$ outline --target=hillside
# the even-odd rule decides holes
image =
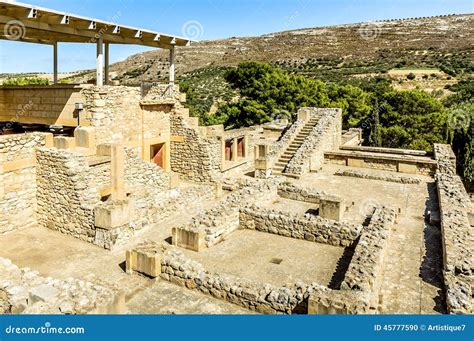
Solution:
[[[249,60],[267,62],[310,77],[327,78],[339,70],[338,78],[347,75],[361,75],[384,72],[396,67],[407,66],[445,68],[448,72],[463,69],[473,60],[474,30],[474,14],[468,14],[374,22],[305,29],[282,32],[255,37],[237,38],[198,42],[189,47],[179,48],[177,55],[177,74],[181,75],[206,67],[216,67],[236,65],[240,62]],[[115,80],[128,84],[138,83],[142,81],[156,81],[156,74],[166,80],[168,65],[166,51],[156,50],[132,56],[122,62],[115,64],[111,67]],[[84,80],[93,76],[89,74],[76,80]]]

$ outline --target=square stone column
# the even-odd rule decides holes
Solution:
[[[121,201],[126,199],[126,195],[124,186],[125,170],[125,156],[124,147],[121,145],[117,145],[113,144],[115,145],[111,145],[111,199]]]

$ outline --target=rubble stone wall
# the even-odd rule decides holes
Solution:
[[[124,296],[120,294],[118,288],[112,285],[104,285],[100,280],[91,277],[84,280],[72,279],[63,280],[41,277],[37,271],[33,271],[27,268],[20,269],[8,259],[0,258],[0,314],[114,314],[125,313]]]
[[[324,152],[327,151],[337,150],[341,144],[342,124],[342,109],[331,109],[309,108],[311,112],[311,117],[318,117],[319,121],[301,147],[297,150],[295,154],[288,164],[285,171],[287,173],[301,175],[307,173],[311,170],[317,170],[321,168],[324,163]]]
[[[469,197],[460,178],[456,174],[456,159],[451,147],[447,145],[435,144],[434,149],[436,159],[438,163],[438,169],[436,175],[440,211],[443,253],[444,277],[448,312],[453,313],[472,314],[474,310],[473,288],[474,278],[474,236],[473,227],[469,224],[468,214],[471,202]]]
[[[131,148],[125,148],[126,155],[125,166],[125,186],[131,189],[142,187],[149,187],[157,191],[165,191],[169,189],[170,185],[170,174],[165,172],[163,169],[153,163],[142,160],[136,152]]]
[[[242,228],[280,235],[297,239],[302,239],[320,243],[346,247],[351,245],[359,236],[363,227],[360,225],[333,221],[316,216],[306,215],[297,215],[259,206],[253,205],[240,209],[240,227]]]
[[[310,203],[319,204],[321,199],[329,198],[336,199],[331,195],[323,191],[319,191],[313,188],[309,187],[305,187],[297,186],[291,183],[282,183],[278,188],[278,195],[283,198]]]
[[[140,87],[114,86],[104,86],[102,87],[90,87],[84,88],[81,92],[85,99],[83,116],[90,122],[90,125],[96,128],[96,138],[97,144],[110,143],[121,139],[127,146],[135,148],[136,152],[142,153],[142,148],[149,148],[153,140],[169,141],[170,135],[170,106],[153,106],[153,110],[146,110],[142,108],[141,102],[142,100]],[[146,150],[143,155],[148,155]]]
[[[280,287],[269,284],[256,282],[225,274],[217,274],[208,272],[201,264],[186,258],[180,251],[168,251],[163,257],[161,263],[161,278],[181,286],[218,298],[254,311],[266,314],[279,314],[308,313],[308,301],[310,297],[327,306],[338,306],[348,313],[361,313],[367,310],[367,305],[353,299],[341,300],[341,295],[337,292],[315,283],[307,284],[298,281],[292,285]]]
[[[38,222],[41,226],[67,234],[88,242],[93,243],[95,236],[94,207],[101,201],[95,180],[85,157],[79,154],[64,150],[59,150],[55,148],[38,148],[37,153],[37,180]]]
[[[203,137],[197,128],[188,123],[186,115],[178,111],[171,116],[171,135],[183,137],[183,141],[171,143],[171,167],[172,171],[179,173],[181,177],[187,180],[203,182],[211,182],[220,174],[221,168],[221,143],[220,139],[215,137],[211,138]]]
[[[36,196],[36,186],[35,148],[45,146],[47,140],[52,135],[44,133],[27,133],[29,134],[6,135],[0,136],[0,234],[26,227],[36,224],[37,201]]]
[[[194,217],[190,223],[179,228],[180,230],[194,234],[204,234],[204,242],[207,248],[220,242],[225,237],[239,228],[239,209],[246,204],[261,203],[271,202],[277,195],[277,185],[274,183],[260,182],[256,181],[252,186],[245,186],[242,184],[243,187],[228,195],[216,205],[204,211],[200,214]]]
[[[390,236],[391,229],[395,221],[396,215],[395,210],[385,207],[377,207],[374,212],[368,226],[362,230],[362,233],[358,242],[353,256],[341,287],[342,290],[349,290],[364,291],[370,293],[373,298],[377,299],[380,283],[381,285],[382,266]]]

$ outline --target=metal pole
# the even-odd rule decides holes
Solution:
[[[58,44],[56,41],[53,46],[53,82],[54,84],[58,84]]]

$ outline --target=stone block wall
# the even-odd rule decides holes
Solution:
[[[315,283],[307,284],[300,281],[280,287],[265,283],[257,282],[226,274],[220,274],[209,272],[199,263],[191,260],[178,251],[166,251],[161,258],[161,278],[170,282],[229,302],[263,314],[281,314],[332,313],[336,308],[338,312],[355,314],[369,312],[369,306],[363,293],[347,293],[333,290]]]
[[[161,278],[176,284],[229,302],[260,313],[269,314],[292,314],[297,313],[306,314],[308,310],[308,301],[309,297],[321,298],[317,301],[332,306],[341,306],[354,313],[363,311],[363,305],[347,300],[342,300],[337,293],[333,294],[332,290],[315,283],[309,284],[298,282],[291,285],[280,287],[265,283],[260,283],[225,274],[217,274],[209,272],[200,264],[185,257],[181,252],[169,251],[163,255],[161,266],[162,271]]]
[[[327,151],[337,150],[341,144],[342,124],[342,109],[331,109],[309,108],[311,117],[318,117],[319,121],[304,143],[296,152],[286,168],[285,173],[301,175],[307,173],[311,170],[317,170],[321,168],[324,163],[324,152]]]
[[[74,117],[75,111],[75,103],[85,101],[81,93],[82,87],[71,85],[50,85],[52,86],[16,87],[0,87],[0,121],[8,121],[24,123],[72,126],[76,126],[78,119]],[[85,120],[80,124],[87,125]]]
[[[368,226],[362,230],[362,233],[358,242],[353,256],[341,287],[342,290],[348,290],[363,291],[371,294],[372,300],[372,305],[377,304],[373,301],[378,299],[378,294],[381,281],[383,260],[385,256],[392,226],[395,222],[396,214],[393,209],[384,207],[377,207],[374,212]]]
[[[202,182],[210,182],[217,178],[221,171],[222,158],[221,151],[222,146],[220,138],[214,137],[209,138],[202,136],[197,126],[188,121],[188,112],[184,109],[178,109],[171,117],[171,135],[182,137],[182,141],[175,141],[171,143],[171,170],[181,175],[183,179]]]
[[[46,145],[52,142],[52,135],[45,133],[28,133],[30,134],[6,135],[0,136],[0,234],[22,228],[34,225],[36,222],[37,202],[36,195],[36,170],[35,149]]]
[[[145,161],[140,158],[138,153],[131,148],[126,148],[125,173],[125,185],[129,188],[149,187],[160,192],[168,190],[170,186],[170,174],[165,172],[162,168],[150,162]]]
[[[95,238],[94,209],[100,201],[100,197],[95,180],[85,157],[79,154],[64,150],[60,150],[53,148],[38,148],[37,153],[37,182],[38,222],[41,226],[68,234],[85,241],[93,243]]]
[[[84,98],[84,112],[81,113],[96,130],[96,136],[97,144],[113,143],[118,141],[128,147],[132,148],[144,159],[148,161],[152,159],[151,145],[166,144],[164,158],[166,163],[162,167],[169,171],[170,122],[170,115],[175,101],[172,97],[167,105],[160,102],[147,101],[145,106],[142,100],[140,87],[112,86],[103,87],[87,87],[80,92]]]
[[[246,229],[250,229],[297,239],[301,239],[320,243],[346,247],[352,245],[362,231],[362,225],[338,222],[311,215],[296,215],[254,205],[240,209],[240,227]]]
[[[201,245],[206,247],[210,247],[220,242],[227,236],[239,228],[239,209],[246,204],[271,202],[276,196],[277,184],[269,182],[261,182],[257,181],[251,186],[245,186],[245,184],[240,184],[243,186],[227,196],[222,201],[193,218],[190,223],[175,229],[174,234],[173,245],[178,245],[192,250],[199,251]],[[187,244],[192,240],[193,244]]]
[[[474,310],[473,288],[474,280],[474,232],[468,218],[471,202],[469,197],[460,178],[456,174],[456,159],[451,147],[447,145],[435,144],[434,149],[435,155],[438,165],[436,176],[441,223],[443,254],[444,277],[448,312],[456,314],[472,314]]]

